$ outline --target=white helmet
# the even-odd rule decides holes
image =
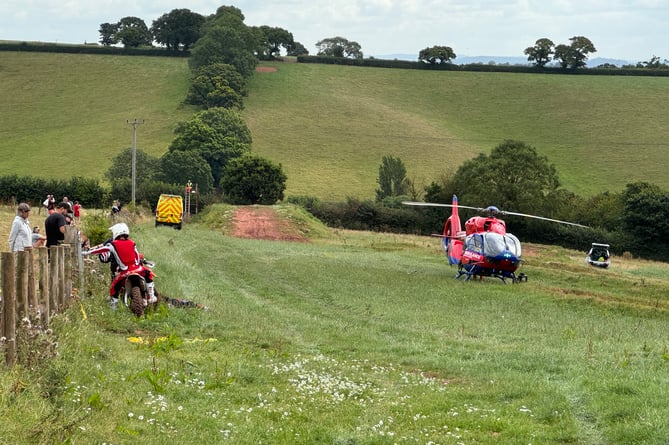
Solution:
[[[120,236],[124,235],[128,235],[129,237],[129,230],[128,226],[124,223],[118,223],[109,228],[112,232],[112,236],[113,240],[115,240]]]

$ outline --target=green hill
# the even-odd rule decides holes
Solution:
[[[505,139],[518,139],[533,145],[556,165],[566,188],[583,195],[622,190],[627,183],[636,180],[652,181],[663,187],[669,186],[669,177],[663,172],[668,160],[669,119],[664,111],[669,95],[669,79],[644,77],[556,75],[429,71],[276,63],[277,72],[258,73],[253,79],[245,113],[253,133],[255,151],[283,163],[289,178],[289,192],[341,198],[353,190],[371,197],[382,156],[388,154],[399,156],[406,164],[409,176],[420,184],[453,172],[462,161],[488,151]]]
[[[15,174],[62,178],[78,175],[89,177],[99,177],[107,170],[113,157],[132,144],[132,127],[125,122],[134,118],[145,120],[137,129],[137,147],[157,157],[163,153],[174,136],[173,131],[175,123],[189,118],[194,112],[194,108],[181,106],[189,84],[189,73],[186,59],[176,58],[111,56],[7,51],[0,53],[0,149],[0,175]]]
[[[282,164],[288,176],[287,195],[314,195],[324,199],[342,199],[348,196],[373,197],[381,158],[391,153],[405,161],[410,176],[420,188],[443,175],[451,174],[466,159],[488,151],[505,139],[518,139],[533,145],[556,165],[566,188],[582,195],[621,190],[632,180],[645,180],[669,188],[669,177],[663,173],[668,160],[669,119],[663,110],[669,95],[669,78],[621,76],[580,76],[405,70],[275,62],[263,65],[277,71],[255,73],[243,113],[252,132],[254,152]],[[188,119],[196,110],[182,104],[190,78],[186,59],[174,58],[3,52],[0,57],[0,108],[2,115],[0,122],[0,176],[12,173],[65,178],[75,174],[100,177],[108,167],[112,157],[131,144],[132,130],[127,119],[145,119],[138,129],[137,146],[151,154],[161,156],[172,139],[174,124]]]

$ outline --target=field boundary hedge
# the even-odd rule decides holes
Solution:
[[[549,74],[590,75],[613,75],[636,76],[660,76],[665,77],[669,76],[669,70],[640,68],[590,68],[568,69],[556,67],[539,67],[528,65],[477,64],[464,64],[460,65],[452,63],[438,64],[428,64],[421,61],[394,60],[370,58],[356,59],[342,57],[322,56],[308,56],[302,55],[297,57],[297,63],[313,63],[368,67],[404,69],[415,69],[439,71],[486,72]]]

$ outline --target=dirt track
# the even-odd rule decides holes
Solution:
[[[233,218],[234,224],[233,236],[243,238],[248,238],[270,240],[303,241],[307,241],[289,222],[280,218],[272,208],[268,207],[244,206],[237,209]]]

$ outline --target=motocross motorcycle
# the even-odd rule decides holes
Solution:
[[[150,302],[147,290],[148,285],[143,274],[143,269],[140,268],[134,271],[128,272],[126,276],[123,278],[121,288],[118,294],[120,299],[131,311],[136,317],[140,317],[144,315],[145,309],[150,306],[157,304]],[[143,259],[142,262],[142,267],[151,269],[154,267],[154,263]],[[112,307],[118,306],[118,301],[112,300]]]
[[[118,298],[111,298],[110,304],[113,309],[117,309],[120,300],[124,305],[128,307],[135,316],[140,317],[144,315],[146,308],[157,303],[157,297],[154,302],[150,301],[148,289],[154,283],[147,283],[145,277],[145,271],[149,269],[152,277],[153,275],[152,269],[156,264],[147,260],[140,254],[141,267],[127,271],[118,271],[112,261],[112,287],[115,283],[115,280],[118,274],[123,274],[118,294]],[[86,251],[82,252],[83,255],[99,255],[102,263],[110,262],[109,249],[104,245],[97,245]],[[154,287],[154,296],[157,296],[157,294]],[[106,252],[107,258],[103,259]]]

